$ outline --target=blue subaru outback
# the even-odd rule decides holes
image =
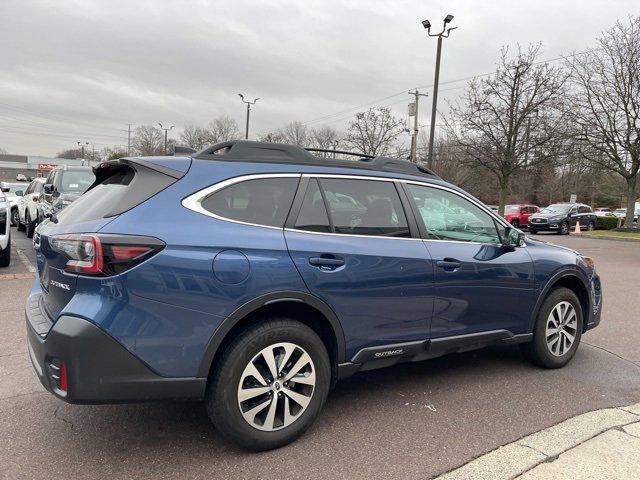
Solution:
[[[95,168],[96,181],[82,197],[38,227],[34,237],[38,271],[26,308],[29,354],[42,384],[55,396],[70,403],[108,403],[174,399],[204,399],[211,419],[222,435],[249,449],[262,450],[284,445],[302,434],[318,415],[334,382],[360,371],[498,344],[518,344],[528,360],[547,368],[563,367],[574,356],[582,334],[600,323],[601,285],[592,260],[574,251],[527,238],[470,195],[415,164],[391,158],[361,156],[351,161],[315,157],[314,152],[290,145],[238,141],[219,144],[186,157],[128,158],[106,162]]]

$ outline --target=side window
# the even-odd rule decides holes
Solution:
[[[249,180],[231,185],[210,195],[201,202],[202,207],[215,215],[228,219],[248,223],[276,227],[283,227],[296,191],[299,179],[292,177],[283,177],[281,178],[266,178]]]
[[[591,213],[591,208],[583,205],[578,207],[578,213]]]
[[[295,224],[295,228],[301,230],[317,232],[331,232],[331,228],[323,199],[316,179],[311,179],[308,185],[298,217]]]
[[[437,188],[408,184],[411,194],[429,234],[430,238],[438,240],[463,241],[471,241],[485,243],[500,243],[500,237],[493,218],[487,213],[471,202],[456,194]]]
[[[335,233],[362,235],[399,237],[411,237],[406,217],[396,187],[392,182],[369,180],[363,180],[340,178],[320,178],[320,185],[323,190],[329,212],[330,220]]]

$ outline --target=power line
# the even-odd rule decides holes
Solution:
[[[333,117],[342,116],[347,113],[355,111],[365,107],[372,106],[384,101],[401,95],[405,95],[408,88],[400,92],[384,97],[377,99],[336,112],[332,114],[327,114],[314,118],[302,123],[307,126],[314,124],[321,123],[325,120]],[[549,59],[542,60],[532,63],[535,65],[545,63],[550,63],[568,58],[601,50],[599,47],[593,49],[585,50],[580,52],[576,52],[569,55],[556,57]],[[477,78],[481,78],[495,74],[495,70],[493,71],[441,82],[440,85],[447,85],[470,80]],[[415,87],[418,89],[432,88],[433,84],[422,85]],[[464,86],[447,89],[441,91],[446,91],[464,87]],[[335,123],[332,121],[329,123]]]

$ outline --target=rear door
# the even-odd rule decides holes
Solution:
[[[305,176],[285,230],[285,235],[290,254],[309,290],[332,307],[342,324],[347,342],[347,351],[349,359],[362,348],[427,339],[433,307],[433,267],[426,248],[418,236],[414,217],[404,209],[397,185],[392,181],[358,177],[338,176],[316,178]]]

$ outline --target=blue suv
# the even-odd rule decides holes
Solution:
[[[204,399],[211,419],[221,434],[248,449],[261,450],[282,446],[302,434],[319,414],[333,383],[357,372],[499,344],[518,344],[527,358],[546,368],[563,367],[575,354],[582,334],[600,323],[601,285],[592,260],[574,251],[527,238],[476,199],[416,164],[391,158],[362,156],[352,161],[323,158],[297,146],[241,141],[222,143],[186,157],[125,158],[96,166],[96,182],[76,201],[38,226],[34,238],[39,272],[25,308],[31,361],[44,387],[57,397],[70,403],[107,403],[173,399]]]

